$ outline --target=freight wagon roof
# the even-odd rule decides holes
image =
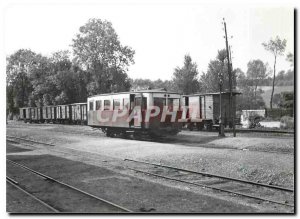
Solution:
[[[183,95],[184,97],[199,96],[215,95],[220,95],[220,92],[213,92],[215,93],[199,93],[187,95]],[[236,95],[243,94],[241,92],[237,91],[232,91],[233,96],[234,95]],[[230,92],[221,92],[223,94],[230,94]]]
[[[86,105],[88,103],[84,102],[82,103],[76,103],[66,104],[69,105]]]
[[[89,98],[99,96],[118,95],[121,94],[128,94],[145,93],[165,93],[174,94],[178,94],[180,93],[169,91],[168,91],[161,89],[150,89],[152,90],[147,90],[131,91],[125,92],[111,93],[99,94],[87,97]]]
[[[67,106],[72,104],[61,104],[59,105],[55,105],[55,107],[62,106]]]

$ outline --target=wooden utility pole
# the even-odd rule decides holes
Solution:
[[[230,98],[229,100],[230,104],[230,113],[232,122],[233,132],[233,136],[236,137],[235,124],[235,112],[233,112],[233,102],[232,85],[232,78],[231,59],[229,55],[228,40],[227,35],[227,31],[225,19],[223,18],[224,29],[225,31],[225,36],[226,48],[228,64],[228,70],[229,80]]]
[[[219,86],[220,90],[219,101],[220,99],[219,103],[220,107],[219,111],[220,109],[219,124],[219,136],[221,137],[225,137],[224,131],[224,127],[222,113],[222,92],[223,78],[222,71],[220,71],[218,75],[219,81]]]

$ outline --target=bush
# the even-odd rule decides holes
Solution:
[[[293,116],[293,108],[286,109],[282,108],[274,108],[272,109],[266,109],[266,117],[269,117],[274,119],[275,120],[279,119],[278,120],[282,117],[288,116],[289,117]]]
[[[294,129],[294,118],[289,116],[283,116],[282,118],[281,116],[280,123],[280,127],[284,129]]]

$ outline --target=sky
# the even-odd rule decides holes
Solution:
[[[4,48],[6,57],[21,48],[30,49],[37,53],[49,56],[55,51],[68,49],[72,52],[72,40],[79,31],[79,27],[84,25],[90,18],[97,18],[110,21],[119,37],[121,44],[132,47],[135,51],[135,64],[129,67],[128,75],[132,78],[157,79],[171,79],[175,68],[183,65],[184,55],[189,54],[197,64],[199,73],[206,72],[209,61],[215,59],[218,50],[225,48],[225,43],[222,19],[225,18],[229,38],[229,43],[232,47],[233,68],[241,68],[243,72],[247,72],[247,63],[254,59],[259,59],[273,67],[274,56],[263,48],[262,43],[278,36],[287,40],[287,44],[285,56],[278,59],[277,66],[278,71],[290,69],[290,64],[285,59],[288,52],[294,53],[294,8],[289,6],[272,6],[264,4],[232,5],[200,3],[193,1],[186,3],[179,1],[170,2],[144,1],[137,2],[131,1],[99,1],[87,3],[77,2],[77,4],[63,3],[54,3],[40,4],[36,2],[24,4],[20,3],[7,4],[4,10]]]

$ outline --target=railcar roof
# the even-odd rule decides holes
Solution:
[[[196,96],[200,96],[213,95],[220,95],[220,92],[211,92],[213,93],[199,93],[187,95],[182,95],[186,97]],[[233,95],[237,95],[242,94],[241,92],[237,91],[232,91]],[[230,92],[226,92],[228,91],[224,92],[221,92],[223,94],[230,94]]]
[[[103,96],[114,95],[125,94],[129,94],[146,93],[163,93],[174,94],[178,94],[180,93],[169,91],[168,91],[161,89],[150,89],[152,90],[147,90],[131,91],[125,92],[111,93],[99,94],[87,97],[90,98],[98,96]]]

